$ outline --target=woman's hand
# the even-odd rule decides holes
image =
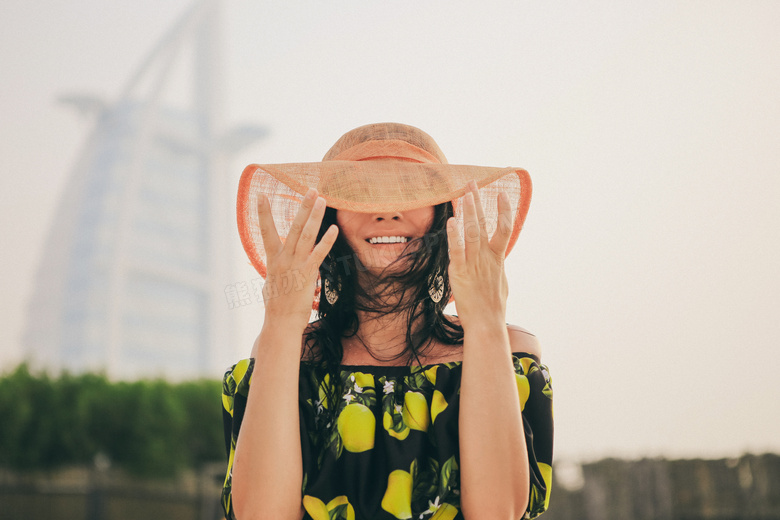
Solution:
[[[283,244],[280,239],[271,212],[270,202],[263,194],[258,200],[258,214],[262,237],[266,253],[267,274],[263,292],[266,320],[271,317],[274,321],[283,320],[289,325],[291,319],[303,330],[309,321],[319,267],[329,252],[338,234],[338,227],[332,224],[315,247],[315,242],[325,210],[325,199],[317,196],[317,189],[311,188],[304,197],[300,209],[293,222],[287,238]]]
[[[263,292],[266,319],[253,349],[252,357],[256,359],[245,411],[236,445],[231,472],[231,493],[235,516],[244,520],[256,518],[299,519],[303,517],[301,490],[303,479],[298,392],[302,335],[309,320],[319,266],[331,248],[338,233],[336,226],[331,227],[315,247],[315,242],[325,210],[325,200],[317,195],[316,190],[310,189],[304,198],[300,209],[293,222],[287,239],[282,244],[273,220],[269,200],[262,194],[258,201],[258,215],[266,257],[267,276]]]
[[[461,482],[461,509],[465,518],[519,518],[524,515],[529,499],[530,473],[522,417],[505,315],[508,289],[504,266],[505,253],[511,236],[512,222],[511,206],[505,192],[498,196],[498,220],[493,237],[488,237],[487,224],[475,182],[471,181],[463,201],[464,229],[461,238],[452,218],[447,227],[450,252],[449,278],[464,331],[464,343],[461,381],[459,427]]]
[[[488,236],[486,219],[475,180],[469,182],[468,191],[462,199],[464,223],[463,236],[457,231],[455,218],[448,219],[447,227],[450,261],[448,273],[459,317],[464,328],[468,328],[470,323],[487,323],[505,326],[506,304],[508,285],[504,269],[505,253],[511,236],[512,224],[511,207],[506,193],[500,193],[498,200],[498,221],[492,238]]]

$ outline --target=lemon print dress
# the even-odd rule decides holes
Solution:
[[[300,367],[299,400],[303,470],[302,494],[306,520],[393,520],[397,519],[442,520],[464,519],[460,510],[458,420],[461,362],[436,364],[420,367],[340,366],[340,382],[331,381],[325,369],[317,363],[302,362]],[[534,356],[517,352],[513,357],[530,465],[530,499],[525,518],[534,518],[546,510],[550,495],[553,429],[552,389],[548,371]],[[231,474],[236,442],[246,405],[255,360],[247,358],[226,372],[223,384],[223,399],[228,467],[221,500],[228,519],[234,519],[231,498]],[[329,388],[336,383],[341,397],[335,410],[331,410],[326,397]]]

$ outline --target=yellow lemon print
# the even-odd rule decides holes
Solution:
[[[228,466],[229,470],[226,475],[226,477],[223,486],[227,485],[228,481],[230,481],[232,477],[232,471],[235,455],[235,446],[231,445],[229,456]]]
[[[353,403],[346,406],[339,416],[337,422],[337,428],[345,449],[351,452],[362,452],[372,449],[374,445],[375,427],[375,419],[373,414],[369,408],[359,403]]]
[[[346,509],[344,511],[347,515],[339,514],[337,518],[341,519],[350,520],[355,520],[355,514],[353,506],[349,502],[346,496],[342,495],[331,500],[327,505],[327,510],[330,512],[339,506],[346,505]]]
[[[404,427],[400,432],[396,432],[393,428],[393,417],[389,412],[385,411],[383,415],[383,426],[389,435],[400,440],[406,439],[409,435],[410,429],[404,425]]]
[[[448,503],[444,503],[436,512],[431,518],[430,520],[450,520],[454,519],[458,515],[458,508]]]
[[[388,483],[386,491],[381,503],[381,508],[399,519],[408,519],[412,518],[411,508],[412,478],[410,473],[402,470],[394,470],[388,477]]]
[[[431,407],[431,421],[435,423],[436,416],[447,408],[448,404],[443,395],[439,390],[435,390],[432,398]]]
[[[436,384],[436,380],[438,365],[424,371],[424,374],[427,379],[434,385]]]
[[[237,385],[242,381],[246,373],[250,363],[250,359],[245,359],[238,362],[233,369],[232,376]]]
[[[362,388],[370,388],[374,387],[374,378],[372,374],[368,374],[359,372],[355,372],[353,375],[355,376],[355,383]]]
[[[224,409],[233,417],[234,398],[225,394],[222,394],[222,401]]]
[[[307,495],[303,496],[303,505],[307,513],[315,520],[329,520],[329,513],[327,507],[321,499]]]
[[[422,393],[416,392],[407,392],[404,397],[403,418],[406,425],[413,429],[423,431],[427,431],[430,419],[427,401]]]
[[[549,507],[550,493],[551,495],[552,473],[552,468],[550,465],[543,463],[538,463],[538,465],[544,481],[546,489],[545,498],[544,497],[545,508]]]
[[[330,512],[342,505],[346,505],[344,512],[346,514],[338,514],[336,518],[350,520],[355,520],[355,516],[354,509],[349,502],[345,495],[334,498],[326,506],[323,501],[315,497],[305,495],[303,498],[303,504],[306,511],[314,520],[330,520]]]
[[[516,381],[521,408],[521,412],[523,410],[530,394],[530,386],[527,377],[523,375],[516,374]]]
[[[523,369],[524,374],[529,374],[532,369],[531,366],[535,362],[532,358],[528,357],[524,357],[519,359],[519,361]]]

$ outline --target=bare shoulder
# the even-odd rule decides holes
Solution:
[[[313,345],[312,340],[309,339],[309,335],[312,331],[316,330],[319,326],[318,322],[314,322],[308,324],[301,338],[301,360],[308,360],[312,358],[314,349],[309,345]],[[253,345],[250,356],[252,358],[257,358],[260,347],[261,335],[259,333]]]
[[[537,337],[527,330],[521,327],[507,323],[507,328],[512,352],[522,352],[531,354],[541,361],[541,347]]]
[[[507,324],[507,329],[509,337],[511,350],[514,354],[521,352],[528,353],[534,356],[541,361],[541,346],[536,336],[526,329],[516,325],[511,324]],[[451,315],[445,315],[445,317],[455,324],[460,325],[460,321],[457,316]]]

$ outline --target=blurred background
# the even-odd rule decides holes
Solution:
[[[318,161],[341,134],[361,124],[392,120],[417,126],[432,135],[452,163],[526,167],[535,189],[527,222],[507,265],[510,289],[507,320],[538,335],[555,385],[557,482],[548,516],[552,518],[780,518],[780,434],[778,334],[780,302],[780,205],[780,96],[780,4],[772,1],[606,2],[413,2],[193,0],[140,0],[128,4],[85,0],[6,1],[0,9],[1,110],[2,208],[0,365],[3,419],[0,429],[0,501],[25,509],[33,501],[53,515],[64,508],[31,493],[69,489],[82,498],[68,518],[132,518],[149,515],[127,493],[173,505],[174,494],[189,504],[168,518],[215,518],[221,467],[219,379],[229,365],[247,355],[263,321],[259,278],[242,251],[235,224],[235,193],[242,168],[249,163]],[[189,448],[177,453],[168,443],[150,447],[163,430]],[[122,405],[126,422],[107,417]],[[128,424],[149,424],[150,432],[128,430]],[[105,489],[124,490],[125,503]],[[198,431],[190,417],[210,426]]]

